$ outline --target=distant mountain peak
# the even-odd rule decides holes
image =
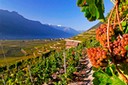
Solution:
[[[15,11],[14,11],[11,12],[17,14],[19,13]]]
[[[21,16],[18,12],[14,11],[11,11],[0,9],[0,12],[3,12],[12,14],[16,14]]]
[[[56,25],[60,27],[63,25]]]
[[[0,39],[36,39],[34,38],[38,39],[53,38],[68,38],[73,36],[79,33],[75,30],[71,28],[69,29],[71,30],[64,30],[68,28],[60,25],[55,25],[43,24],[38,21],[30,20],[25,18],[21,15],[14,11],[11,11],[11,12],[7,10],[4,10],[0,9],[0,33],[1,31],[0,35]]]

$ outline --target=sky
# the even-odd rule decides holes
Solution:
[[[18,12],[21,15],[28,19],[32,20],[39,21],[43,24],[61,25],[63,26],[70,27],[77,30],[86,30],[93,26],[94,25],[100,21],[90,22],[84,17],[84,13],[80,12],[80,8],[76,5],[77,0],[0,0],[0,9],[2,9],[10,11],[14,11]],[[107,15],[107,14],[113,6],[113,4],[109,1],[111,0],[104,0],[105,4],[105,15]]]

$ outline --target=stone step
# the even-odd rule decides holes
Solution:
[[[88,83],[91,81],[79,81],[77,82],[76,82],[68,84],[69,85],[92,85]]]
[[[86,56],[82,57],[79,61],[80,62],[79,66],[76,67],[76,68],[78,72],[75,72],[73,73],[75,78],[74,81],[76,81],[67,85],[92,85],[92,83],[91,83],[93,78],[92,75],[92,66],[87,56],[85,57]]]
[[[81,57],[81,59],[85,60],[87,58],[85,57]]]
[[[87,60],[82,59],[78,60],[81,62],[85,62]]]
[[[80,64],[85,65],[89,64],[89,62],[83,62]]]

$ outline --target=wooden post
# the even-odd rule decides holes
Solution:
[[[6,83],[4,79],[4,75],[2,73],[2,77],[3,85],[6,85]]]
[[[31,73],[30,69],[30,65],[27,66],[28,68],[30,79],[32,83],[32,85],[34,85],[33,79]]]
[[[66,55],[64,50],[63,54],[64,58],[64,71],[66,75]]]
[[[6,57],[3,46],[2,47],[2,43],[0,43],[1,48],[4,59],[6,63],[7,66],[8,64],[6,58]]]

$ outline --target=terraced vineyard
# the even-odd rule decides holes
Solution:
[[[128,68],[127,70],[128,64],[127,65],[128,55],[128,13],[128,1],[124,0],[111,0],[114,4],[113,10],[110,13],[107,18],[108,21],[105,22],[101,24],[99,22],[98,26],[95,26],[91,29],[79,35],[72,38],[70,39],[79,40],[83,42],[77,46],[73,48],[67,49],[65,49],[65,45],[64,41],[60,41],[55,43],[54,42],[49,44],[45,46],[44,47],[44,48],[48,47],[47,48],[44,52],[46,53],[41,53],[40,55],[34,54],[34,57],[23,59],[14,63],[2,65],[0,68],[0,84],[7,85],[93,85],[91,84],[98,85],[127,85],[128,83]],[[104,11],[104,7],[103,0],[78,0],[78,1],[77,5],[82,8],[82,12],[84,12],[85,16],[89,21],[93,21],[98,19],[102,21],[105,21],[104,14],[103,16]],[[43,46],[39,46],[39,48],[35,48],[36,52]],[[94,29],[97,28],[96,30]],[[95,38],[96,35],[96,40]]]
[[[6,84],[8,85],[12,84],[14,85],[18,84],[23,85],[23,84],[27,85],[29,84],[38,85],[46,83],[49,84],[67,84],[68,82],[72,82],[74,75],[73,77],[73,72],[77,71],[77,69],[75,67],[79,65],[79,60],[82,56],[82,45],[81,45],[74,49],[66,50],[65,50],[58,52],[54,52],[50,51],[50,52],[43,55],[39,57],[27,59],[28,60],[22,60],[11,65],[1,67],[0,69],[1,75],[0,83],[2,84]],[[64,70],[64,66],[63,68],[64,62],[64,55],[66,58],[66,73]]]
[[[16,61],[23,60],[30,58],[37,57],[35,56],[40,56],[42,54],[51,50],[60,50],[64,48],[64,45],[60,45],[65,43],[64,42],[63,40],[1,40],[0,43],[0,66],[7,64],[10,64]],[[4,56],[5,54],[5,58]],[[5,63],[6,62],[8,63]]]
[[[81,40],[82,42],[79,46],[74,48],[68,49],[67,50],[63,49],[65,45],[65,43],[63,40],[59,41],[54,41],[49,43],[45,45],[45,44],[42,45],[43,42],[40,41],[40,42],[35,41],[35,44],[31,45],[29,49],[28,47],[28,50],[33,47],[33,46],[38,48],[35,52],[41,49],[42,47],[46,49],[46,51],[44,51],[39,55],[33,56],[31,53],[30,55],[16,58],[17,57],[11,58],[12,57],[7,57],[8,60],[6,60],[7,62],[10,61],[10,63],[6,64],[5,61],[1,61],[0,74],[0,84],[7,85],[18,85],[16,84],[25,85],[35,85],[48,84],[52,84],[61,85],[61,84],[65,85],[75,83],[81,83],[81,82],[85,83],[89,83],[89,81],[84,81],[84,79],[87,80],[87,74],[85,78],[84,73],[89,70],[91,66],[89,67],[86,66],[86,64],[88,64],[86,60],[86,50],[85,46],[91,46],[90,42],[98,44],[96,43],[98,42],[92,41],[93,40],[88,41],[88,45],[84,40],[87,39],[85,40],[89,39],[88,36],[92,38],[90,39],[95,39],[93,38],[95,34],[94,31],[96,29],[92,29],[79,35],[71,39]],[[3,47],[7,45],[9,46],[9,44],[7,42],[3,44]],[[65,69],[64,64],[65,66],[66,64],[66,72]],[[29,41],[24,41],[24,42],[28,42]],[[23,43],[22,42],[22,47],[23,45]],[[77,39],[75,38],[78,37]],[[38,43],[38,47],[37,45]],[[61,46],[61,50],[60,48]],[[77,82],[74,82],[75,81]]]

